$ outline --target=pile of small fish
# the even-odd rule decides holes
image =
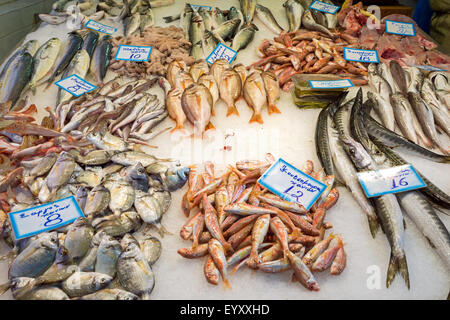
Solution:
[[[166,79],[161,78],[160,85],[166,92],[166,104],[170,117],[175,120],[177,124],[175,130],[184,129],[184,122],[188,119],[194,126],[194,136],[202,135],[205,130],[215,128],[210,122],[210,117],[215,115],[213,107],[220,97],[228,106],[227,116],[234,114],[240,115],[234,103],[242,96],[247,103],[255,112],[249,122],[263,123],[261,115],[262,108],[266,105],[269,113],[281,113],[275,105],[280,96],[277,77],[272,72],[256,70],[249,74],[243,64],[236,64],[232,68],[225,59],[218,59],[211,66],[204,60],[198,60],[193,63],[188,70],[184,61],[180,60],[173,61],[168,68]]]
[[[190,54],[197,60],[207,58],[219,43],[227,44],[227,40],[231,42],[230,46],[234,51],[238,51],[247,47],[249,43],[253,40],[257,27],[252,23],[257,5],[257,0],[240,0],[241,11],[234,6],[227,10],[223,11],[217,7],[211,10],[204,6],[200,7],[196,10],[187,2],[181,14],[179,15],[164,17],[165,22],[167,23],[180,19],[180,28],[183,28],[186,37],[192,45]]]
[[[145,80],[132,80],[120,85],[115,77],[92,95],[87,94],[58,105],[54,116],[57,128],[63,133],[69,133],[81,142],[85,137],[98,148],[105,150],[119,150],[124,151],[129,148],[129,143],[150,146],[147,142],[154,137],[168,129],[157,132],[151,131],[166,118],[168,114],[164,104],[160,102],[156,95],[150,94],[149,90],[153,87],[157,79]]]
[[[402,275],[408,287],[410,286],[406,255],[404,249],[404,236],[405,230],[402,210],[409,216],[432,245],[449,269],[450,267],[450,235],[447,229],[438,216],[434,208],[444,211],[450,208],[450,197],[415,169],[425,183],[426,187],[416,190],[393,194],[386,194],[368,199],[365,195],[357,177],[357,172],[370,171],[408,164],[405,160],[389,147],[393,143],[426,158],[436,161],[449,163],[449,157],[436,154],[412,143],[382,126],[369,115],[373,105],[369,98],[363,105],[363,95],[360,88],[355,98],[343,103],[346,93],[337,100],[322,110],[319,116],[316,128],[316,145],[317,153],[327,175],[335,175],[340,177],[343,183],[348,188],[368,219],[371,235],[375,237],[380,223],[391,247],[391,254],[385,286],[389,287],[398,272]]]
[[[261,67],[265,70],[272,70],[278,77],[280,86],[285,91],[289,91],[293,84],[291,77],[296,74],[335,74],[345,78],[351,79],[354,84],[359,85],[367,84],[366,76],[368,75],[367,68],[364,63],[350,61],[346,61],[343,56],[343,47],[355,47],[357,43],[357,39],[349,35],[342,33],[336,33],[336,37],[316,31],[308,31],[304,29],[300,29],[293,32],[283,33],[272,40],[265,39],[259,46],[258,51],[262,58],[248,67]]]
[[[205,257],[204,274],[207,281],[214,285],[218,285],[221,276],[224,287],[230,287],[228,279],[228,268],[235,264],[232,273],[237,271],[244,264],[253,269],[269,273],[276,273],[292,270],[296,279],[309,290],[318,291],[319,287],[312,272],[322,272],[329,268],[332,275],[339,275],[346,266],[346,255],[341,237],[333,234],[325,237],[326,230],[333,227],[325,220],[326,212],[337,202],[339,195],[337,189],[333,188],[334,177],[325,175],[322,169],[314,172],[313,162],[307,161],[302,171],[326,183],[328,187],[308,213],[299,203],[286,201],[269,192],[257,183],[257,180],[268,168],[274,160],[269,154],[266,161],[239,161],[235,166],[229,166],[228,171],[220,177],[215,177],[214,166],[211,162],[205,163],[203,174],[196,165],[192,166],[189,175],[189,187],[182,200],[182,209],[187,217],[193,214],[180,230],[180,235],[183,239],[192,241],[192,247],[183,248],[178,250],[179,255],[189,259]]]
[[[437,147],[444,155],[450,155],[448,145],[444,145],[438,134],[438,130],[450,137],[450,114],[448,109],[450,105],[450,87],[448,74],[438,71],[430,72],[426,76],[418,67],[410,67],[403,69],[397,61],[391,60],[389,67],[383,63],[369,65],[369,84],[373,91],[367,94],[369,101],[386,128],[391,131],[395,131],[396,125],[403,136],[413,143],[423,145],[427,148]]]
[[[156,75],[165,76],[168,64],[177,59],[185,61],[189,66],[195,60],[189,54],[191,47],[190,42],[186,40],[182,29],[172,26],[168,27],[147,27],[144,32],[127,37],[118,37],[113,40],[112,54],[115,55],[120,45],[152,46],[152,49],[149,61],[137,62],[138,61],[114,60],[111,61],[110,68],[113,72],[131,77],[145,77],[149,75]]]
[[[171,160],[158,159],[150,155],[134,151],[116,151],[78,149],[58,153],[50,152],[43,156],[37,156],[20,161],[20,167],[7,174],[0,182],[2,192],[7,192],[8,196],[2,203],[8,203],[8,211],[2,211],[2,237],[12,249],[3,259],[14,258],[9,269],[9,282],[1,287],[2,293],[11,287],[15,299],[66,299],[70,298],[93,299],[148,299],[154,285],[154,275],[150,266],[160,257],[161,244],[158,239],[147,234],[149,227],[155,227],[161,236],[167,232],[160,222],[172,202],[170,192],[182,187],[188,179],[189,168],[183,168]],[[9,220],[4,218],[9,210],[15,212],[74,195],[84,215],[71,224],[46,233],[16,241]],[[143,225],[145,229],[137,234],[139,241],[132,236]]]

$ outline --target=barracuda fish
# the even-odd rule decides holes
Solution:
[[[98,86],[103,86],[103,80],[105,76],[110,62],[112,45],[111,40],[111,36],[105,35],[101,40],[99,44],[97,45],[93,54],[90,66],[90,71],[95,77]]]
[[[367,129],[370,136],[379,140],[383,144],[392,148],[398,148],[417,155],[426,159],[437,162],[448,163],[450,162],[450,157],[438,154],[428,150],[408,140],[392,131],[389,130],[380,124],[369,115],[365,113],[365,125]]]

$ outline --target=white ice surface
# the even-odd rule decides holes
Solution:
[[[446,299],[450,286],[450,273],[433,249],[411,221],[406,217],[405,251],[407,258],[412,290],[407,289],[402,278],[398,275],[388,290],[384,285],[390,253],[389,243],[383,233],[379,231],[375,240],[370,235],[367,220],[355,201],[345,188],[339,187],[340,199],[327,215],[327,220],[334,226],[332,232],[342,234],[348,258],[346,270],[339,276],[332,276],[327,272],[316,275],[320,286],[320,292],[310,292],[297,283],[291,283],[291,273],[275,274],[256,273],[244,267],[229,279],[233,290],[227,290],[208,284],[203,275],[204,259],[190,260],[181,257],[176,252],[178,248],[189,246],[190,242],[181,239],[177,233],[186,219],[180,209],[181,198],[187,186],[172,194],[172,203],[162,222],[173,234],[162,238],[163,250],[160,260],[154,265],[156,284],[152,294],[152,299],[391,299]],[[263,110],[264,125],[247,123],[253,113],[242,100],[238,102],[240,117],[233,116],[226,118],[226,105],[222,101],[215,105],[216,116],[211,119],[217,130],[201,143],[197,140],[186,138],[180,140],[167,132],[155,138],[152,142],[159,149],[151,149],[152,153],[162,158],[173,157],[181,160],[183,164],[199,163],[210,160],[216,163],[217,170],[223,170],[226,165],[242,159],[263,159],[266,152],[270,152],[276,157],[281,157],[299,168],[310,158],[316,166],[320,166],[315,149],[314,138],[315,126],[319,110],[300,110],[293,104],[290,94],[283,93],[277,105],[283,114],[270,116]],[[404,155],[409,161],[445,192],[450,193],[449,165],[435,163],[409,155]],[[250,46],[239,53],[236,61],[247,65],[257,60],[256,49],[262,39],[275,36],[257,19],[256,24],[260,30]],[[65,25],[57,26],[42,24],[37,31],[28,35],[26,39],[38,39],[42,43],[52,36],[57,36],[64,40],[68,31]],[[39,108],[54,105],[57,91],[55,85],[31,99]],[[171,6],[153,9],[156,19],[156,25],[164,26],[162,17],[179,13],[185,4],[182,0]],[[270,8],[282,27],[288,26],[284,9],[279,1],[259,0],[258,2]],[[215,1],[195,0],[194,4],[219,6],[223,10],[233,5],[239,7],[239,1]],[[0,282],[7,281],[7,262],[0,263]],[[174,127],[173,120],[166,119],[158,128]],[[450,217],[438,213],[445,225],[450,228]],[[1,299],[11,299],[10,291],[1,297]],[[6,245],[2,243],[0,253],[6,253]],[[231,151],[223,151],[225,145],[231,146]],[[121,34],[121,25],[118,30],[116,34]],[[113,76],[108,73],[106,81]],[[155,92],[161,93],[160,89],[156,87]],[[226,134],[235,134],[226,138]]]

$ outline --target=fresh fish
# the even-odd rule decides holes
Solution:
[[[269,8],[266,7],[259,4],[257,4],[256,7],[256,15],[259,19],[262,22],[272,31],[276,34],[280,34],[284,30],[277,22]]]
[[[393,93],[391,87],[387,81],[382,77],[378,74],[374,74],[374,73],[369,71],[369,82],[371,89],[381,96],[385,101],[389,101],[391,93],[392,94]]]
[[[75,169],[76,164],[72,155],[68,153],[63,151],[59,155],[55,163],[49,173],[47,177],[47,186],[51,192],[56,191],[60,187],[67,183]]]
[[[303,263],[302,259],[293,253],[289,251],[287,251],[286,255],[289,260],[291,266],[298,281],[304,286],[308,289],[314,291],[319,291],[319,286],[313,275],[307,266]]]
[[[145,167],[146,167],[158,161],[159,160],[155,157],[145,153],[136,151],[126,151],[117,154],[112,157],[111,156],[111,161],[115,163],[117,163],[126,166],[137,165],[135,164],[140,163]]]
[[[231,19],[240,19],[241,21],[236,31],[240,30],[244,22],[244,17],[241,11],[235,7],[233,6],[229,8],[228,18]]]
[[[205,226],[209,231],[212,237],[216,239],[221,243],[221,247],[228,252],[233,252],[233,248],[225,239],[220,228],[219,222],[216,211],[209,201],[207,196],[205,193],[203,196],[202,202],[204,214]]]
[[[93,166],[102,165],[108,163],[113,155],[117,153],[118,152],[107,150],[93,150],[88,153],[84,156],[80,155],[76,157],[76,161],[85,165]]]
[[[205,58],[205,54],[203,50],[202,43],[201,41],[198,42],[192,45],[190,55],[196,60],[206,59]]]
[[[70,297],[79,297],[87,295],[104,288],[114,279],[112,277],[101,273],[93,272],[80,272],[73,273],[68,279],[62,282],[62,288],[66,294]]]
[[[280,89],[277,77],[273,72],[269,71],[265,71],[261,73],[261,77],[263,81],[265,90],[266,91],[267,101],[268,112],[269,114],[276,113],[281,113],[277,107],[276,107],[275,103],[280,97]]]
[[[327,23],[326,24],[325,26],[329,29],[334,29],[337,27],[338,21],[337,14],[324,13],[325,18]],[[334,3],[330,0],[325,0],[322,2],[328,3],[334,5]]]
[[[305,13],[305,9],[303,7],[298,1],[294,0],[288,0],[282,5],[285,9],[286,15],[288,20],[289,28],[288,32],[293,32],[297,30],[301,27],[303,14]]]
[[[139,215],[144,222],[152,225],[156,227],[161,236],[165,233],[168,233],[161,223],[161,218],[164,213],[162,209],[161,205],[155,197],[151,193],[147,193],[136,189],[134,205]]]
[[[97,253],[95,268],[95,272],[105,274],[114,277],[116,273],[116,264],[119,257],[122,251],[120,243],[116,240],[109,236],[104,236],[101,241],[98,248]]]
[[[225,22],[226,20],[225,14],[224,13],[220,8],[216,7],[212,10],[212,12],[213,16],[217,24],[219,25]]]
[[[73,259],[80,259],[85,256],[89,248],[94,235],[93,228],[85,218],[79,217],[75,222],[70,225],[68,231],[64,240],[64,246],[68,251],[69,256]]]
[[[420,94],[419,90],[420,90],[424,77],[424,75],[419,68],[414,67],[410,67],[407,69],[408,79],[409,77],[408,89],[407,87],[408,92],[418,93]]]
[[[79,76],[82,80],[86,75],[89,68],[90,62],[90,57],[87,51],[81,48],[75,55],[66,69],[62,77],[63,78],[75,74]],[[62,89],[58,89],[58,104],[61,104],[67,101],[74,96],[70,93]]]
[[[247,263],[248,267],[253,269],[257,269],[259,262],[260,264],[259,258],[258,249],[263,242],[266,236],[269,229],[270,221],[270,214],[266,214],[258,217],[254,224],[252,228],[251,241],[251,250],[249,259]]]
[[[436,89],[436,90],[440,90],[449,91],[450,89],[449,84],[449,79],[448,75],[444,72],[440,71],[433,71],[435,72],[430,72],[427,77],[429,78]]]
[[[149,187],[149,178],[146,173],[144,168],[140,162],[136,164],[129,167],[125,169],[126,181],[132,185],[135,189],[147,192]]]
[[[229,214],[235,214],[245,216],[256,214],[262,215],[267,213],[272,214],[277,214],[277,212],[273,210],[257,206],[254,206],[243,203],[233,203],[235,204],[230,204],[224,207],[224,211],[228,213]]]
[[[203,19],[201,17],[197,12],[194,12],[194,13],[191,20],[191,25],[189,31],[189,42],[193,43],[197,43],[202,40],[203,36],[205,32],[205,27],[203,23]]]
[[[419,192],[413,191],[396,194],[402,208],[409,217],[413,220],[417,227],[437,252],[448,268],[450,268],[450,235],[447,229],[431,206]]]
[[[20,277],[37,277],[41,275],[53,264],[58,247],[58,239],[55,232],[40,234],[37,239],[31,241],[29,245],[16,257],[9,268],[8,276],[10,279]]]
[[[373,108],[382,121],[382,122],[387,129],[394,131],[395,127],[395,118],[393,109],[390,103],[382,97],[377,93],[367,92],[367,96]]]
[[[220,275],[219,271],[215,265],[214,261],[210,255],[208,255],[208,257],[205,261],[204,270],[204,274],[206,279],[210,284],[217,285],[219,284]]]
[[[111,36],[105,35],[97,45],[93,54],[90,66],[90,71],[95,77],[97,84],[101,86],[103,84],[103,80],[105,76],[110,62],[112,45],[111,40]]]
[[[242,86],[241,79],[238,73],[230,68],[223,71],[221,75],[219,85],[218,83],[220,98],[227,104],[228,108],[227,113],[227,117],[233,114],[240,115],[235,105],[236,100],[241,96],[241,90]]]
[[[227,265],[227,259],[226,261],[225,251],[220,242],[216,239],[211,239],[208,244],[208,251],[213,260],[221,275],[224,288],[231,288],[231,287],[228,280]]]
[[[244,26],[249,26],[252,22],[254,14],[256,9],[257,1],[255,0],[239,0],[240,2],[240,7],[244,17]]]
[[[155,21],[155,18],[152,10],[150,8],[146,10],[145,14],[141,14],[140,19],[140,28],[141,36],[145,30],[149,27],[153,26]]]
[[[52,4],[52,8],[56,11],[60,12],[64,10],[65,5],[70,1],[68,0],[57,0]]]
[[[216,36],[216,37],[225,41],[226,41],[232,38],[234,34],[236,34],[238,26],[240,25],[241,21],[240,19],[232,19],[226,21],[219,25],[212,31]]]
[[[129,37],[139,30],[141,21],[141,15],[137,12],[135,13],[129,17],[125,18],[123,22],[124,24],[124,35],[125,37]]]
[[[405,72],[399,63],[395,60],[391,60],[389,64],[389,66],[390,72],[393,78],[401,93],[406,94],[407,94],[407,82]]]
[[[302,25],[307,29],[313,31],[317,31],[324,34],[328,37],[332,39],[334,39],[337,37],[331,33],[327,28],[315,22],[315,21],[310,10],[308,9],[307,8],[302,16],[301,21]]]
[[[209,66],[205,59],[204,61],[202,58],[202,60],[198,60],[193,63],[190,67],[189,69],[189,73],[191,76],[194,82],[197,82],[200,77],[205,74],[208,74],[209,72]]]
[[[233,50],[237,52],[241,50],[246,48],[251,41],[252,41],[257,30],[255,26],[254,25],[250,25],[244,27],[238,31],[238,32],[233,39],[231,47]]]
[[[94,51],[97,45],[99,37],[99,33],[95,31],[89,31],[85,37],[84,40],[81,50],[85,50],[88,53],[89,57],[92,57]]]
[[[6,71],[2,80],[2,84],[0,94],[0,114],[6,114],[15,104],[19,98],[24,88],[29,81],[33,70],[33,58],[30,53],[24,50],[17,55],[11,63]]]
[[[212,14],[212,12],[205,7],[200,7],[198,10],[198,12],[202,18],[204,24],[205,30],[209,30],[210,31],[218,26]]]
[[[193,84],[183,92],[181,99],[182,108],[187,118],[194,126],[194,136],[202,135],[205,130],[210,122],[211,112],[213,101],[211,94],[208,89],[204,85],[198,84]]]
[[[139,241],[140,247],[143,254],[146,258],[147,261],[150,266],[154,264],[159,258],[161,254],[162,249],[162,245],[160,241],[156,238],[152,236],[146,235],[143,239]]]
[[[135,243],[131,243],[124,249],[117,262],[117,274],[121,285],[125,290],[130,292],[139,296],[144,300],[148,300],[155,284],[155,280],[153,272],[140,248]]]
[[[329,244],[328,248],[317,258],[313,264],[312,263],[311,270],[314,272],[321,272],[331,267],[332,263],[336,256],[338,251],[343,247],[342,240],[340,237],[334,237]]]
[[[394,112],[395,118],[398,125],[404,136],[416,144],[417,144],[417,136],[416,132],[414,128],[413,120],[411,112],[411,108],[408,101],[402,93],[395,93],[391,95],[391,101]]]
[[[421,88],[420,93],[423,99],[432,110],[436,124],[440,126],[449,137],[450,135],[450,115],[447,108],[440,103],[436,96],[434,92],[432,83],[429,79],[425,78],[422,84]]]
[[[213,75],[209,74],[204,74],[198,79],[197,83],[200,84],[204,85],[210,92],[213,99],[213,107],[219,98],[219,90],[218,85],[215,80]],[[212,110],[212,114],[213,116],[213,112]]]
[[[179,189],[182,188],[188,179],[188,177],[190,170],[189,168],[183,167],[184,168],[173,169],[169,169],[166,173],[166,177],[165,181],[164,181],[168,191],[174,191]]]
[[[79,298],[82,300],[138,300],[139,298],[138,296],[130,292],[121,289],[115,288],[107,288],[100,290],[90,294],[85,295]]]
[[[63,15],[59,15],[43,14],[39,14],[39,19],[42,21],[52,25],[57,25],[61,24],[66,21],[70,16],[69,14]]]
[[[53,69],[52,73],[47,82],[48,83],[47,88],[52,84],[55,78],[65,70],[77,52],[81,49],[83,42],[83,38],[79,34],[75,32],[70,32],[68,42],[64,48],[59,58],[55,63],[55,67]]]
[[[102,231],[111,236],[122,236],[127,233],[136,231],[141,225],[141,221],[139,215],[134,211],[129,211],[121,214],[118,219],[115,215],[111,215],[106,217],[98,218],[94,219],[92,223],[95,227],[97,231]]]
[[[264,83],[259,73],[255,71],[248,76],[245,81],[243,88],[244,97],[248,105],[253,108],[254,112],[249,122],[249,123],[256,122],[263,124],[261,113],[263,107],[267,102],[267,97],[266,92],[264,88]]]
[[[185,35],[185,39],[189,39],[191,25],[191,21],[193,14],[194,10],[193,9],[189,3],[186,3],[180,16],[180,25],[183,30]]]
[[[388,65],[387,63],[378,63],[376,67],[378,73],[381,77],[387,81],[390,86],[392,90],[392,92],[394,92],[398,91],[398,89],[396,83],[393,78]]]
[[[408,92],[408,98],[414,111],[416,116],[422,127],[426,135],[444,154],[448,155],[449,153],[448,151],[439,138],[436,130],[435,125],[433,113],[429,106],[424,102],[419,93]]]
[[[88,250],[84,256],[81,260],[78,265],[80,271],[89,272],[91,272],[95,270],[95,266],[96,262],[98,249],[101,241],[106,234],[105,232],[101,231],[96,233],[93,237]]]
[[[49,153],[43,157],[36,166],[35,166],[30,170],[29,175],[29,176],[34,178],[45,174],[50,171],[53,166],[58,158],[56,154],[54,153]]]
[[[218,86],[221,82],[222,74],[229,66],[228,61],[224,59],[218,59],[214,61],[215,62],[211,65],[209,74],[213,75],[215,81]]]
[[[204,35],[201,41],[202,44],[203,54],[207,58],[211,53],[217,46],[220,43],[220,39],[217,38],[214,34],[214,33],[207,30],[205,30]]]
[[[115,151],[124,151],[128,150],[128,146],[126,142],[112,134],[108,130],[104,133],[99,132],[93,133],[89,133],[87,136],[87,140],[91,142],[95,146],[100,149],[104,150]]]
[[[135,190],[132,185],[125,181],[120,180],[118,181],[107,181],[104,183],[105,187],[109,190],[110,198],[109,203],[109,207],[112,212],[118,216],[123,212],[127,211],[132,208],[135,198]]]

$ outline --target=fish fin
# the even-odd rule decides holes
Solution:
[[[0,285],[0,295],[2,295],[7,291],[8,291],[11,285],[10,281],[9,281],[5,283]]]
[[[273,113],[281,113],[281,111],[273,104],[268,104],[268,112],[270,116]]]
[[[394,279],[396,275],[397,272],[400,272],[408,288],[409,290],[410,288],[409,275],[407,266],[406,257],[403,253],[403,256],[398,258],[394,256],[392,252],[391,251],[391,255],[387,273],[386,283],[386,287],[388,288]]]
[[[170,130],[170,132],[171,134],[178,130],[184,131],[184,125],[182,124],[177,124],[174,128]]]
[[[215,112],[213,106],[211,109],[211,116],[215,116]]]
[[[404,254],[402,257],[397,260],[398,262],[398,266],[400,273],[406,284],[409,290],[410,288],[410,284],[409,275],[406,257]]]
[[[374,239],[378,230],[379,226],[378,220],[376,218],[368,217],[369,226],[371,234]]]
[[[232,288],[228,280],[227,279],[223,279],[222,282],[222,284],[223,290],[227,290],[227,289],[231,290]]]
[[[237,115],[238,117],[239,115],[239,113],[235,105],[230,105],[229,107],[228,105],[227,115],[226,115],[227,117],[233,114]]]
[[[205,131],[210,130],[215,130],[215,126],[210,122],[209,122],[206,127],[205,130]]]
[[[174,235],[166,229],[161,223],[158,223],[158,225],[154,225],[157,229],[157,230],[161,237],[164,237],[164,235]]]
[[[261,124],[263,124],[263,121],[261,115],[259,114],[254,113],[250,120],[249,119],[249,123],[257,122]]]
[[[144,300],[150,300],[150,293],[146,293],[148,292],[144,293],[141,295],[141,299]]]

